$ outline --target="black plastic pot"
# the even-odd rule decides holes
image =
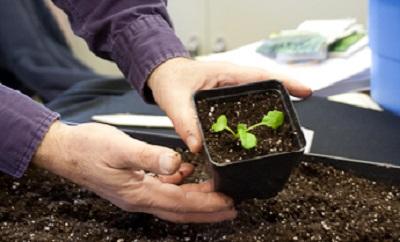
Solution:
[[[215,190],[223,193],[231,197],[237,202],[251,198],[267,198],[275,196],[283,187],[289,177],[293,167],[297,165],[303,155],[305,146],[305,139],[302,131],[295,111],[286,89],[279,81],[271,80],[237,86],[198,91],[194,96],[195,107],[198,108],[198,101],[211,100],[221,102],[227,100],[231,101],[238,97],[260,93],[264,93],[269,90],[274,90],[279,93],[284,105],[286,115],[285,119],[289,120],[293,130],[297,133],[296,139],[298,149],[291,152],[286,152],[270,154],[256,157],[250,159],[225,163],[218,163],[212,160],[204,136],[204,131],[210,127],[205,127],[200,123],[202,133],[204,142],[204,148],[209,164],[213,179]]]

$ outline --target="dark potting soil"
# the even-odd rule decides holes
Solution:
[[[286,113],[281,94],[275,90],[270,90],[263,93],[249,94],[238,97],[219,100],[209,99],[201,100],[197,102],[199,119],[202,124],[206,145],[212,160],[219,163],[223,163],[248,159],[267,154],[295,151],[299,150],[300,146],[296,137],[298,135],[292,126]],[[251,131],[257,138],[257,145],[254,149],[247,150],[241,147],[239,140],[234,138],[232,134],[226,131],[215,133],[211,132],[211,127],[218,117],[223,114],[227,116],[229,126],[235,131],[238,123],[245,123],[248,127],[260,122],[265,114],[272,110],[277,110],[285,113],[285,117],[284,124],[275,130],[265,126],[260,126]]]
[[[274,198],[267,200],[252,200],[244,202],[237,207],[239,214],[235,220],[214,224],[174,224],[160,220],[149,215],[124,212],[90,192],[40,169],[30,168],[22,179],[14,179],[5,175],[0,175],[0,241],[177,241],[241,241],[245,242],[258,241],[400,241],[400,187],[391,187],[356,177],[341,171],[315,163],[304,161],[294,171],[284,190]],[[194,156],[186,152],[182,152],[185,159],[192,162],[196,167],[194,175],[186,182],[207,179],[204,169],[204,160],[199,156]]]

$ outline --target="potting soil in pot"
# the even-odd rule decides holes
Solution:
[[[224,163],[249,159],[259,156],[277,153],[297,151],[300,147],[296,138],[297,135],[291,124],[279,92],[275,90],[269,90],[262,93],[256,93],[245,95],[235,98],[228,98],[224,100],[202,100],[198,102],[198,113],[200,121],[203,126],[203,131],[209,154],[214,162]],[[276,110],[284,113],[284,124],[276,129],[270,128],[266,126],[260,126],[250,131],[257,137],[257,144],[255,148],[249,149],[244,149],[241,145],[239,139],[235,138],[231,133],[225,131],[216,133],[212,132],[211,127],[220,115],[226,115],[230,128],[236,132],[236,128],[239,123],[244,123],[249,127],[260,122],[265,114]]]

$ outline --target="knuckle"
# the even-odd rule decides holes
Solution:
[[[221,72],[223,73],[218,73],[215,78],[216,81],[219,86],[224,85],[224,83],[232,81],[231,80],[230,75],[227,74],[227,73]]]
[[[155,160],[155,152],[152,152],[152,150],[154,150],[147,146],[142,146],[142,147],[138,149],[137,154],[138,162],[142,165],[144,169],[150,170],[154,168],[154,166],[153,164]]]

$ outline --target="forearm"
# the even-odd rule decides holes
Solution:
[[[136,0],[126,1],[104,0],[100,1],[90,0],[55,0],[53,1],[68,14],[75,33],[85,39],[92,51],[101,57],[111,59],[115,61],[130,83],[136,87],[140,93],[144,94],[145,83],[152,71],[162,63],[171,58],[185,56],[189,55],[173,31],[171,22],[166,9],[166,0]]]
[[[0,170],[10,175],[17,177],[21,177],[31,161],[33,156],[47,131],[52,123],[58,118],[59,115],[47,109],[43,106],[35,102],[28,97],[18,92],[8,88],[0,84]]]

